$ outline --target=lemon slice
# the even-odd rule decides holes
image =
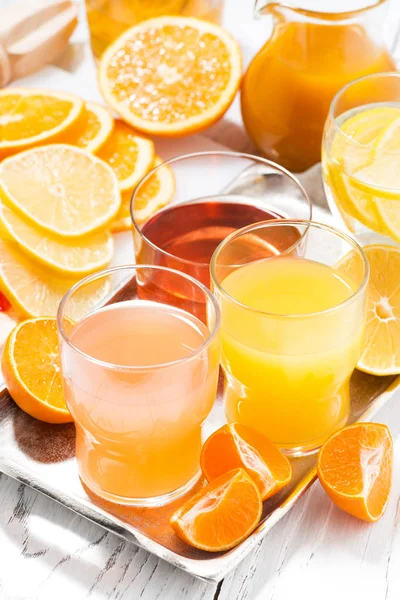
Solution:
[[[11,206],[33,222],[52,234],[64,237],[74,237],[88,234],[106,226],[116,215],[120,207],[121,201],[117,178],[108,164],[93,155],[81,149],[62,143],[35,148],[8,158],[0,164],[0,192]]]
[[[338,207],[342,214],[355,218],[368,228],[382,235],[392,237],[396,240],[400,239],[398,208],[400,204],[394,204],[398,195],[389,192],[385,188],[399,189],[400,183],[397,154],[390,153],[400,140],[400,107],[381,106],[364,110],[349,118],[341,126],[341,132],[336,133],[331,148],[331,162],[327,162],[325,166]]]
[[[388,375],[400,373],[400,249],[393,246],[383,245],[368,245],[363,248],[370,266],[370,279],[368,287],[367,317],[362,352],[357,368],[368,373],[376,375]],[[342,275],[350,276],[354,280],[360,280],[363,272],[363,266],[360,256],[354,252],[350,252],[336,267]]]
[[[98,156],[107,163],[113,170],[118,179],[119,185],[121,191],[132,190],[151,168],[155,156],[154,145],[152,141],[140,135],[129,125],[120,120],[116,120],[113,131],[105,144],[99,151]]]
[[[87,274],[104,268],[110,263],[113,253],[113,239],[111,234],[107,231],[96,232],[83,238],[70,241],[66,239],[51,237],[45,234],[39,229],[33,226],[16,212],[9,207],[0,203],[0,233],[4,240],[17,243],[25,252],[45,266],[55,270],[65,277],[81,277]]]
[[[38,264],[33,263],[17,250],[14,244],[7,244],[0,237],[0,290],[12,304],[12,308],[23,317],[55,316],[60,301],[76,280],[57,277],[49,273],[49,271]],[[80,301],[71,313],[71,318],[78,318],[87,313],[90,307],[98,305],[108,292],[109,285],[100,280],[97,284],[89,286],[87,296],[80,295]]]

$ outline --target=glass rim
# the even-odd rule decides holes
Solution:
[[[338,12],[326,10],[317,10],[304,8],[300,8],[284,3],[286,2],[279,3],[278,10],[281,8],[290,10],[294,12],[314,19],[332,21],[342,21],[358,17],[359,15],[376,8],[388,2],[388,0],[377,0],[372,4],[367,4],[366,0],[365,1],[366,5],[362,7],[351,10],[339,11]],[[256,7],[257,5],[257,0],[256,1]]]
[[[220,156],[234,158],[242,158],[266,165],[274,168],[285,176],[292,180],[295,185],[299,188],[308,206],[309,219],[312,219],[312,204],[309,196],[304,187],[295,175],[283,167],[272,161],[251,154],[226,150],[212,150],[206,151],[196,152],[180,155],[164,161],[151,169],[139,182],[133,191],[130,202],[130,214],[132,225],[143,241],[149,245],[150,247],[169,259],[173,259],[188,265],[209,268],[209,262],[199,262],[179,257],[164,250],[155,244],[143,234],[134,216],[134,209],[133,207],[136,196],[141,186],[159,169],[164,166],[169,166],[176,163],[190,159],[194,159],[209,156]],[[202,198],[196,198],[182,202],[169,204],[160,210],[167,209],[174,205],[183,205],[193,203]],[[237,202],[237,204],[246,204],[246,202]],[[250,201],[248,204],[253,205]]]
[[[177,365],[190,360],[205,350],[215,338],[219,329],[220,323],[220,311],[218,303],[215,297],[205,285],[191,276],[171,268],[162,266],[145,264],[143,265],[121,265],[93,273],[80,280],[71,287],[61,300],[58,306],[56,320],[58,333],[69,347],[87,360],[99,366],[114,370],[125,371],[137,371],[154,370]],[[179,276],[193,284],[203,292],[213,307],[215,316],[215,321],[212,328],[208,333],[207,337],[201,345],[185,357],[171,361],[149,365],[140,366],[134,365],[121,365],[110,362],[97,359],[79,348],[72,342],[63,325],[63,317],[67,318],[65,314],[65,310],[68,302],[79,289],[96,280],[109,276],[116,272],[129,271],[136,273],[139,270],[144,270],[149,269],[153,271],[160,271],[169,272]],[[81,318],[79,322],[91,314],[98,312],[99,308],[90,311]],[[116,294],[122,288],[118,287],[115,292]],[[126,284],[126,280],[124,280],[123,285]]]
[[[329,225],[315,221],[280,219],[281,220],[266,221],[247,226],[231,234],[221,242],[213,254],[210,264],[210,269],[211,279],[214,285],[223,297],[237,306],[253,313],[268,317],[283,319],[303,319],[312,318],[336,311],[351,303],[360,295],[364,292],[369,280],[369,264],[366,256],[362,248],[358,242],[346,233],[340,231]],[[237,300],[226,291],[218,280],[216,274],[216,260],[221,251],[234,239],[241,236],[246,233],[267,227],[283,226],[284,225],[305,225],[306,231],[297,242],[278,256],[284,256],[299,244],[310,229],[319,229],[327,232],[346,241],[354,250],[358,251],[362,259],[364,267],[364,274],[363,279],[356,291],[343,301],[332,307],[323,310],[310,313],[282,314],[268,312],[253,308]]]
[[[361,148],[372,149],[371,145],[365,144],[356,140],[345,133],[342,128],[338,123],[335,114],[335,108],[342,95],[348,91],[352,87],[357,85],[366,80],[389,78],[400,79],[400,71],[388,71],[386,72],[375,73],[363,76],[351,81],[345,85],[336,93],[331,102],[329,110],[329,116],[331,121],[332,121],[337,132],[344,136],[350,143]],[[386,154],[398,154],[400,151],[390,151]],[[389,101],[383,100],[377,103],[384,104]],[[361,104],[360,107],[365,106]],[[400,96],[399,98],[399,104],[400,102]],[[343,114],[348,111],[344,111]]]

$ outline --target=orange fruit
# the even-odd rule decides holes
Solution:
[[[357,368],[365,372],[376,375],[387,375],[400,373],[400,288],[399,284],[400,264],[400,248],[387,245],[368,245],[363,248],[370,266],[370,277],[368,287],[367,313],[365,331],[361,356],[357,364]],[[350,252],[336,265],[336,269],[342,273],[351,277],[355,281],[362,280],[363,266],[360,256],[355,252]]]
[[[221,476],[203,488],[174,513],[170,519],[170,524],[179,537],[188,544],[200,549],[212,552],[217,552],[230,549],[246,539],[259,523],[262,512],[262,501],[257,487],[253,481],[243,469],[236,469]]]
[[[75,125],[68,141],[72,144],[82,148],[89,152],[96,153],[104,145],[111,135],[114,127],[114,120],[109,110],[99,104],[86,102],[84,108],[84,110],[76,125]]]
[[[49,423],[62,423],[71,422],[72,418],[65,403],[62,385],[56,321],[54,318],[38,318],[25,321],[15,327],[8,337],[3,352],[1,367],[6,385],[11,396],[21,409],[33,417]]]
[[[172,170],[168,165],[162,165],[162,160],[158,157],[156,157],[153,164],[153,168],[161,165],[161,167],[151,172],[139,186],[136,191],[135,202],[135,214],[137,223],[140,224],[146,221],[156,212],[170,202],[174,194],[175,188],[175,178]],[[111,229],[113,233],[121,231],[130,230],[132,226],[130,211],[130,205],[133,191],[123,192],[120,211],[112,224]]]
[[[240,48],[235,40],[219,26],[207,21],[189,17],[165,16],[144,21],[129,29],[108,47],[101,58],[99,69],[99,87],[106,101],[120,114],[123,119],[137,129],[146,133],[167,136],[177,136],[198,131],[213,123],[223,115],[233,101],[240,84],[242,68]]]
[[[0,157],[2,158],[40,144],[63,141],[65,137],[83,113],[84,107],[83,101],[77,97],[66,93],[39,89],[8,88],[0,90]]]
[[[367,521],[377,521],[383,514],[387,505],[392,481],[393,457],[393,444],[390,432],[386,425],[374,423],[357,423],[346,427],[333,435],[323,444],[318,457],[318,474],[322,487],[337,506],[346,512],[354,516]]]
[[[141,136],[127,124],[120,120],[116,120],[113,131],[108,139],[97,154],[99,158],[106,162],[113,170],[118,180],[120,191],[132,190],[146,174],[152,166],[155,156],[154,145],[152,141],[146,138]]]
[[[268,438],[249,427],[238,423],[224,425],[210,436],[206,441],[202,449],[201,458],[201,468],[206,480],[212,481],[228,471],[237,468],[243,468],[254,481],[258,487],[262,500],[269,498],[290,482],[292,475],[292,470],[290,462],[283,454]]]

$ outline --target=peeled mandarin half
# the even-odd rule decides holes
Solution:
[[[240,83],[242,67],[240,48],[235,40],[219,26],[207,21],[189,17],[165,16],[144,21],[128,30],[107,48],[101,58],[99,70],[99,87],[106,101],[120,114],[123,119],[137,129],[146,133],[167,136],[176,136],[195,132],[208,126],[222,116],[233,101]]]
[[[368,245],[363,248],[370,266],[370,277],[368,287],[367,316],[362,351],[357,368],[368,373],[376,375],[387,375],[400,373],[400,282],[399,278],[400,270],[400,249],[394,246],[382,245]],[[358,253],[352,251],[343,258],[335,267],[339,272],[355,281],[361,281],[364,266]]]
[[[201,467],[204,475],[208,481],[212,481],[226,472],[236,468],[243,468],[255,482],[260,492],[262,500],[269,498],[290,482],[292,475],[292,469],[289,461],[282,453],[269,439],[249,427],[236,423],[232,423],[223,426],[210,436],[206,441],[203,447],[201,457]]]
[[[112,169],[106,163],[90,153],[67,144],[53,144],[46,146],[38,147],[5,159],[0,166],[0,193],[6,203],[35,225],[56,236],[72,238],[89,234],[107,226],[117,214],[121,204],[120,192],[117,179]]]
[[[230,549],[246,539],[259,523],[262,511],[262,502],[257,486],[243,469],[235,469],[219,477],[202,489],[171,516],[170,524],[179,537],[188,544],[197,548],[211,552],[217,552]]]
[[[25,321],[15,327],[8,337],[3,351],[1,367],[6,385],[11,396],[21,409],[33,417],[49,423],[64,423],[71,422],[72,418],[65,403],[61,377],[56,320],[49,318],[39,318]]]
[[[140,135],[129,125],[120,120],[116,120],[113,131],[109,138],[98,153],[99,158],[105,161],[113,170],[118,179],[119,187],[122,192],[133,189],[151,168],[155,157],[154,146],[152,141]]]
[[[389,430],[385,425],[374,423],[356,423],[332,435],[325,443],[321,449],[318,458],[318,477],[325,491],[337,506],[355,517],[368,521],[377,521],[383,514],[387,505],[391,488],[393,464],[393,444]]]
[[[23,88],[8,88],[0,90],[0,154],[1,158],[40,144],[47,144],[51,142],[62,142],[84,111],[84,103],[80,98],[66,93],[47,90]]]

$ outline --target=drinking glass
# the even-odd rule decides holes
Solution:
[[[93,0],[85,0],[92,50],[96,58],[99,58],[108,45],[129,28],[146,19],[167,15],[176,15],[196,17],[221,23],[224,1],[222,0]]]
[[[333,99],[325,126],[322,157],[324,183],[331,210],[356,237],[363,245],[373,243],[400,244],[400,73],[382,73],[361,78],[345,86]]]
[[[131,199],[131,212],[136,262],[163,265],[187,273],[208,287],[210,283],[209,264],[213,251],[226,236],[244,226],[269,219],[287,217],[301,219],[311,219],[311,204],[306,192],[297,179],[283,168],[267,160],[250,155],[232,152],[202,152],[182,156],[172,159],[153,169],[138,185]],[[165,168],[172,170],[175,182],[175,188],[172,199],[168,204],[143,221],[142,199],[156,173]],[[182,290],[170,288],[171,294],[182,295]]]
[[[162,267],[141,265],[117,267],[90,276],[75,285],[61,301],[57,316],[62,372],[66,401],[76,426],[76,453],[80,477],[85,485],[98,496],[120,504],[155,506],[168,502],[187,491],[199,477],[202,425],[212,407],[216,394],[219,360],[219,311],[216,301],[208,289],[187,275]],[[184,309],[178,307],[164,296],[158,282],[167,272],[171,281],[177,280],[185,287],[186,300]],[[207,325],[193,316],[192,303],[195,307],[201,298],[207,309]],[[97,305],[86,310],[87,299],[100,287],[104,292]]]
[[[326,225],[308,221],[276,220],[246,227],[231,235],[219,245],[211,260],[212,285],[221,309],[221,362],[226,375],[225,412],[228,422],[238,422],[254,428],[269,437],[288,454],[300,455],[316,451],[328,436],[347,422],[350,408],[349,380],[359,358],[365,318],[366,289],[369,273],[368,263],[362,249],[352,238]]]

